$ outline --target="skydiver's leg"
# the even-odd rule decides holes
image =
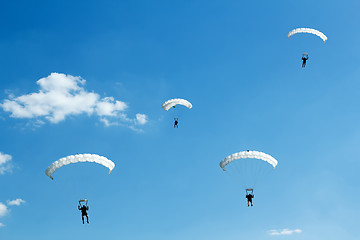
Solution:
[[[87,220],[87,223],[89,223],[89,219],[87,214],[86,216]]]
[[[82,221],[84,225],[84,215],[82,215]]]

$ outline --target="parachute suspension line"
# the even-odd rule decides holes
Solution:
[[[252,187],[251,185],[250,187],[254,189],[259,176],[259,171],[261,171],[261,164],[262,160],[260,160],[256,159],[255,161],[254,159],[254,164],[252,166],[252,173],[251,173],[253,177]]]
[[[237,180],[236,175],[239,173],[235,173],[240,171],[237,170],[239,169],[234,169],[230,169],[230,171],[226,171],[231,178],[230,179],[231,181],[236,182]],[[235,170],[237,171],[235,172],[234,170]]]
[[[256,168],[253,188],[255,188],[256,185],[258,181],[260,176],[261,176],[261,173],[263,170],[264,169],[262,165],[265,163],[261,160],[258,160],[256,166]]]
[[[226,172],[230,175],[228,176],[233,176],[233,180],[237,182],[238,185],[240,183],[242,188],[244,189],[251,188],[255,188],[260,178],[264,176],[268,171],[271,171],[271,166],[266,166],[269,164],[268,163],[262,160],[258,159],[239,159],[234,161],[227,165],[227,169]]]
[[[254,186],[254,188],[260,178],[264,176],[268,173],[274,169],[269,166],[260,166],[264,164],[265,163],[261,163],[260,165],[259,163],[259,168],[256,174],[257,176],[255,177]],[[259,162],[261,162],[260,160]]]
[[[245,188],[249,187],[247,186],[249,181],[248,176],[249,178],[249,174],[246,174],[246,170],[248,170],[248,166],[246,166],[250,164],[247,163],[248,159],[241,159],[234,161],[230,164],[232,164],[232,169],[228,169],[233,172],[234,172],[235,175],[240,176],[236,179],[235,177],[234,180],[239,180],[242,184],[241,188]]]
[[[254,159],[253,158],[251,165],[250,163],[251,167],[251,170],[252,182],[248,184],[250,185],[246,187],[249,188],[249,187],[253,189],[255,188],[255,182],[257,181],[258,175],[259,172],[261,168],[261,164],[262,160]]]
[[[177,107],[175,106],[170,110],[172,111],[174,120],[177,118],[179,119],[181,116],[181,106]]]
[[[258,177],[258,173],[260,170],[261,166],[260,164],[261,160],[256,159],[254,160],[253,161],[254,164],[251,164],[251,176],[253,176],[253,182],[251,184],[253,185],[250,185],[246,188],[250,188],[249,187],[253,189],[255,188],[255,182],[256,182]]]
[[[226,172],[226,176],[227,175],[234,177],[235,175],[233,171],[224,171]]]
[[[254,179],[253,187],[254,189],[260,177],[264,175],[262,174],[264,171],[264,166],[261,166],[265,164],[262,160],[258,160],[256,164],[256,169],[254,173],[255,176]]]
[[[237,167],[238,166],[233,165],[235,166],[231,166],[233,167],[227,169],[226,172],[230,173],[228,174],[230,175],[234,177],[235,178],[230,179],[233,181],[235,181],[239,180],[235,177],[239,176],[239,172],[240,172]]]
[[[239,175],[241,176],[241,179],[240,179],[243,184],[242,188],[245,188],[248,181],[248,176],[246,175],[244,170],[246,169],[246,161],[241,161],[241,160],[236,163],[238,164],[235,164],[237,170]]]
[[[226,174],[233,183],[234,181],[236,186],[237,185],[240,183],[244,183],[245,177],[244,177],[242,172],[245,172],[240,170],[243,170],[245,165],[244,166],[243,162],[239,162],[236,164],[231,164],[231,166],[228,166],[227,170],[225,172],[225,176]],[[242,188],[246,185],[242,186],[240,187]]]
[[[251,173],[253,177],[254,175],[252,185],[250,185],[246,188],[250,188],[249,187],[253,189],[254,189],[254,183],[257,173],[258,165],[258,161],[256,160],[254,160],[254,164],[251,164]]]

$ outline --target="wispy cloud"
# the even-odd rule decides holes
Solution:
[[[24,203],[25,203],[25,200],[18,198],[19,199],[12,200],[8,200],[7,203],[9,206],[13,206],[14,205],[19,206]]]
[[[15,97],[12,93],[8,95],[8,99],[5,99],[0,105],[4,111],[11,113],[10,116],[14,118],[23,118],[41,120],[36,123],[45,123],[46,120],[52,123],[58,123],[65,120],[67,117],[82,114],[93,115],[97,115],[103,123],[107,126],[113,125],[122,126],[127,124],[119,124],[122,122],[128,122],[122,116],[129,106],[123,101],[116,100],[112,97],[107,97],[101,98],[100,95],[92,91],[90,92],[84,88],[86,80],[80,77],[58,73],[51,73],[48,77],[42,78],[36,82],[39,86],[39,91]],[[138,113],[134,119],[129,119],[133,122],[143,125],[147,122],[147,115]],[[115,121],[121,121],[116,124],[106,125],[109,122]]]
[[[5,154],[0,152],[0,175],[2,175],[6,173],[7,172],[11,172],[13,166],[11,162],[12,160],[12,156],[8,154]]]
[[[0,227],[5,227],[5,225],[4,224],[0,222]]]
[[[278,230],[269,230],[268,233],[270,235],[291,235],[295,233],[300,233],[303,231],[300,229],[293,229],[295,230],[287,229],[282,229]]]
[[[142,132],[144,131],[136,126],[142,125],[144,125],[148,122],[148,118],[147,115],[143,114],[136,114],[136,118],[134,119],[129,118],[125,113],[119,113],[117,117],[110,120],[106,118],[101,118],[100,121],[103,122],[104,125],[108,127],[113,126],[127,126],[132,130],[136,132]]]

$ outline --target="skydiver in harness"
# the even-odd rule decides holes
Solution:
[[[174,129],[175,127],[178,128],[178,118],[174,118],[175,122],[174,120]]]
[[[309,58],[307,53],[304,53],[302,57],[302,62],[303,60],[302,67],[304,68],[306,66],[306,62],[308,59]]]
[[[82,220],[84,225],[84,216],[86,216],[87,222],[88,223],[89,223],[89,219],[88,217],[87,210],[89,210],[89,206],[88,208],[87,203],[88,201],[86,200],[80,200],[79,203],[78,209],[80,210],[82,214]],[[81,202],[86,202],[86,205],[81,205]]]
[[[250,202],[252,207],[253,205],[252,198],[254,198],[253,189],[246,189],[246,197],[248,201],[248,207],[249,207]]]

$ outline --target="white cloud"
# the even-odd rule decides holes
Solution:
[[[45,119],[52,123],[57,123],[65,120],[68,116],[84,114],[92,115],[93,114],[99,116],[101,121],[107,126],[113,125],[122,126],[121,122],[127,122],[132,124],[124,125],[129,127],[136,123],[142,125],[147,122],[146,115],[142,114],[137,114],[135,119],[124,118],[124,112],[128,107],[126,103],[115,99],[111,97],[100,98],[99,94],[87,91],[84,87],[86,81],[80,77],[72,76],[59,73],[51,73],[48,77],[42,78],[36,82],[39,86],[39,91],[23,95],[16,97],[11,94],[0,104],[4,111],[11,113],[10,117],[17,118],[24,118],[40,120],[38,123],[43,123]],[[113,124],[106,124],[111,122]]]
[[[0,165],[4,164],[12,160],[12,156],[7,154],[4,154],[0,152]]]
[[[9,210],[8,206],[19,206],[24,203],[25,203],[25,201],[19,198],[14,200],[9,200],[7,201],[7,205],[3,204],[4,203],[0,202],[0,217],[4,217],[5,216],[9,213],[10,209]],[[4,224],[0,222],[0,227],[4,227],[5,226]]]
[[[19,206],[23,203],[25,203],[25,200],[23,200],[19,198],[18,199],[12,200],[8,200],[7,203],[9,206],[13,206],[14,205]]]
[[[270,235],[291,235],[295,233],[300,233],[303,231],[300,229],[296,229],[292,230],[288,229],[282,229],[278,230],[271,230],[267,233]]]
[[[96,111],[99,116],[116,116],[118,111],[124,111],[127,107],[126,103],[119,101],[115,101],[113,97],[106,97],[102,99],[102,100],[98,102],[96,107]]]
[[[6,173],[7,172],[11,172],[13,166],[11,162],[12,160],[12,156],[7,154],[1,153],[0,151],[0,175],[2,175]]]
[[[143,125],[147,123],[147,116],[144,114],[138,114],[140,113],[136,114],[136,119],[138,124]]]
[[[144,130],[137,128],[134,126],[130,126],[129,128],[134,131],[138,133],[143,133],[144,131]]]
[[[8,207],[4,204],[0,202],[0,217],[3,217],[4,216],[9,212]]]

